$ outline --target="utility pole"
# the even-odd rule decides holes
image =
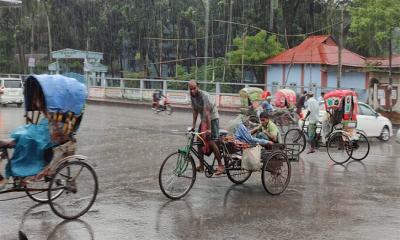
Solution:
[[[344,12],[344,8],[345,7],[341,6],[341,17],[340,30],[339,43],[338,60],[338,64],[337,81],[337,87],[339,90],[341,86],[342,70],[342,58],[343,40],[343,32]]]
[[[179,39],[180,37],[179,22],[178,20],[177,29],[177,40],[176,51],[176,55],[175,60],[176,58],[175,69],[175,78],[178,79],[178,67],[179,51],[179,45],[180,41]]]
[[[247,28],[246,26],[245,31],[243,35],[243,42],[242,53],[241,66],[242,64],[241,69],[242,75],[241,79],[241,83],[244,83],[244,56],[246,41],[247,32]]]
[[[391,40],[392,34],[390,34],[389,43],[389,79],[388,94],[389,104],[388,102],[389,107],[389,111],[392,111],[392,96],[391,98],[392,86],[393,82],[392,75],[392,38]]]
[[[160,26],[160,32],[159,49],[159,74],[160,80],[163,76],[162,75],[162,63],[163,45],[163,20],[161,12],[161,6],[159,10]]]
[[[205,32],[204,55],[204,81],[206,82],[208,81],[207,77],[208,73],[207,69],[208,61],[208,48],[209,22],[209,0],[205,0]],[[206,85],[208,84],[205,84],[205,88],[206,90]]]
[[[47,24],[48,42],[48,53],[49,65],[52,61],[52,57],[51,55],[52,49],[52,44],[51,29],[50,20],[48,12],[48,9],[47,0],[42,2],[45,9],[45,12]]]
[[[196,23],[194,23],[194,29],[195,45],[195,79],[197,82],[198,76],[198,47],[197,30]]]
[[[276,0],[270,0],[270,10],[269,8],[270,12],[269,25],[269,31],[271,31],[272,33],[273,29],[274,13],[274,1]]]
[[[227,63],[226,59],[226,55],[228,51],[230,49],[229,45],[231,44],[231,31],[232,25],[231,27],[232,20],[233,2],[233,0],[230,0],[229,13],[229,20],[227,32],[227,39],[225,47],[224,64],[223,70],[223,74],[222,81],[225,82],[226,71],[226,67],[228,63],[229,65],[229,58]]]

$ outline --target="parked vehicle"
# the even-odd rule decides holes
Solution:
[[[9,104],[16,104],[20,108],[24,100],[22,82],[20,79],[16,78],[0,78],[0,103],[3,107]]]
[[[375,137],[383,141],[388,141],[393,134],[392,125],[391,121],[387,118],[378,113],[365,103],[361,102],[358,102],[357,125],[357,129],[362,131],[369,137]],[[325,112],[325,108],[324,101],[319,102],[320,110],[319,115],[321,123]],[[300,128],[303,124],[303,121],[300,119],[299,124]],[[306,110],[302,113],[305,117]],[[308,123],[306,120],[305,127]]]

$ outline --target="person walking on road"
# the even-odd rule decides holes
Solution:
[[[191,98],[191,104],[193,111],[193,117],[192,130],[194,130],[196,125],[198,115],[200,114],[201,119],[199,128],[199,132],[203,132],[206,131],[207,140],[206,145],[210,145],[209,146],[218,162],[218,166],[217,170],[215,174],[220,176],[224,171],[224,167],[221,160],[221,155],[218,147],[215,142],[219,137],[219,118],[217,106],[208,93],[199,89],[197,82],[195,80],[191,80],[188,85]],[[196,169],[200,172],[204,171],[204,154],[207,154],[203,148],[199,147],[200,158],[200,165]]]
[[[308,98],[307,103],[307,114],[305,118],[309,117],[308,122],[309,120],[308,129],[308,140],[310,145],[310,149],[307,153],[307,154],[316,152],[315,151],[316,141],[316,129],[319,119],[319,105],[317,101],[314,97],[314,93],[312,92],[308,92],[307,94]]]

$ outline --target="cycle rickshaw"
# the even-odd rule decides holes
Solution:
[[[279,127],[282,135],[283,135],[293,126],[298,123],[299,117],[295,110],[296,100],[296,94],[293,90],[289,89],[278,89],[274,95],[274,100],[273,105],[275,106],[275,110],[271,114],[271,118],[275,124]]]
[[[196,174],[195,159],[199,160],[199,153],[196,148],[196,146],[205,144],[201,136],[204,133],[191,132],[187,132],[187,145],[166,157],[161,166],[159,173],[159,185],[161,190],[165,196],[171,199],[179,199],[186,195],[192,187],[196,179]],[[277,195],[285,191],[290,181],[291,173],[291,165],[283,144],[275,144],[268,148],[261,149],[261,163],[260,161],[261,178],[264,189],[271,195]],[[228,131],[220,131],[220,140],[216,143],[219,146],[222,159],[224,162],[226,175],[230,181],[236,184],[242,184],[249,179],[253,171],[242,168],[242,153],[244,149],[252,146],[238,142],[228,135]],[[207,178],[212,178],[216,170],[216,158],[211,162],[204,161],[205,168],[204,173]],[[225,177],[223,175],[215,177]]]
[[[245,115],[248,116],[250,121],[255,123],[259,122],[259,121],[256,110],[260,104],[260,101],[262,101],[262,96],[264,91],[260,88],[254,87],[248,87],[244,88],[239,91],[240,101],[241,105],[240,112]]]
[[[96,198],[98,190],[98,180],[94,169],[85,161],[87,157],[75,154],[76,146],[76,140],[75,135],[82,119],[84,106],[87,96],[86,86],[74,79],[58,75],[32,75],[27,78],[24,84],[25,116],[27,125],[23,127],[27,137],[20,137],[15,141],[0,141],[0,155],[2,159],[7,161],[6,174],[9,180],[8,185],[0,194],[15,192],[23,192],[34,201],[41,203],[48,203],[55,214],[64,219],[75,219],[86,213],[92,206]],[[27,148],[36,152],[29,152],[25,158],[18,158],[18,152],[24,152]],[[35,150],[35,145],[43,144],[47,140],[46,149]],[[2,201],[14,199],[22,197],[3,199]],[[37,139],[32,140],[32,136],[36,135]],[[14,156],[10,158],[12,150]]]
[[[364,159],[368,156],[370,147],[369,142],[365,133],[357,129],[357,113],[358,107],[357,100],[357,96],[354,91],[346,90],[334,90],[324,95],[324,104],[325,114],[322,120],[317,124],[316,135],[316,139],[317,147],[325,146],[331,160],[340,164],[347,162],[350,158],[359,161]],[[303,119],[300,130],[297,128],[289,130],[285,135],[284,140],[284,144],[291,144],[296,143],[302,145],[300,153],[305,150],[306,142],[306,136],[308,129],[307,119]]]

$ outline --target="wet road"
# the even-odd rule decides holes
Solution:
[[[191,122],[191,112],[176,112],[171,116],[153,114],[148,107],[129,107],[88,105],[78,136],[78,153],[89,156],[89,163],[94,165],[99,178],[100,190],[96,202],[90,211],[77,221],[63,221],[52,213],[48,205],[37,205],[27,198],[0,203],[0,240],[18,239],[18,229],[22,228],[29,239],[127,239],[400,239],[400,149],[394,141],[383,143],[373,140],[370,155],[362,162],[349,162],[342,166],[333,164],[324,150],[311,155],[302,155],[300,161],[292,163],[292,178],[287,190],[280,196],[270,196],[262,188],[260,173],[253,174],[249,181],[242,185],[235,186],[226,178],[208,179],[200,175],[191,191],[184,199],[177,201],[169,201],[160,191],[158,185],[158,171],[163,158],[185,143],[185,137],[178,131],[183,131]],[[10,130],[23,123],[23,110],[11,107],[0,109],[0,137],[4,138]],[[220,122],[223,127],[232,116],[222,114]],[[10,196],[22,196],[18,195],[0,195],[0,199]]]

